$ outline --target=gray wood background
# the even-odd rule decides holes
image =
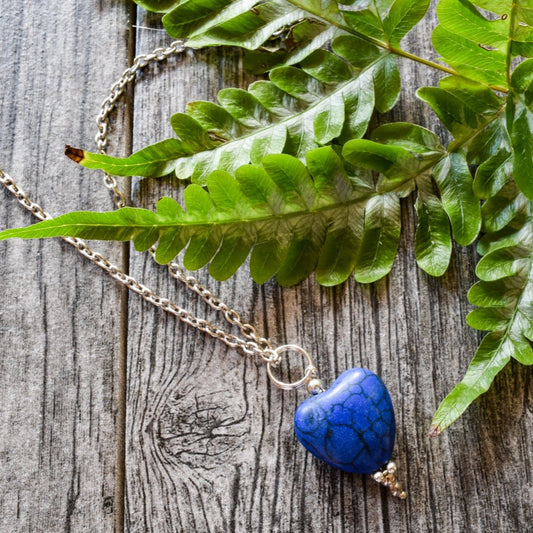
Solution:
[[[443,397],[462,376],[480,337],[465,325],[466,292],[474,281],[475,250],[456,248],[449,272],[438,281],[417,270],[413,257],[414,209],[410,202],[403,203],[404,232],[393,274],[370,287],[349,282],[332,289],[319,288],[312,278],[292,289],[282,289],[273,282],[255,286],[244,271],[225,284],[212,283],[203,270],[197,276],[278,344],[298,343],[314,354],[326,382],[351,366],[365,366],[379,373],[387,384],[396,407],[398,432],[395,454],[410,499],[398,502],[367,477],[349,475],[320,464],[300,447],[292,431],[292,415],[304,392],[286,393],[269,386],[264,368],[177,322],[121,288],[61,241],[1,243],[0,248],[0,532],[110,531],[153,532],[399,532],[533,531],[533,390],[530,370],[513,363],[497,378],[494,387],[440,438],[428,439],[430,418]],[[148,16],[127,0],[20,2],[0,1],[0,165],[53,215],[74,209],[111,209],[112,205],[97,173],[81,169],[62,156],[64,143],[91,149],[99,103],[133,56],[169,42],[156,17]],[[148,69],[114,116],[111,149],[117,155],[170,136],[169,116],[193,99],[213,99],[220,87],[245,86],[252,79],[241,72],[239,52],[214,49],[185,55]],[[142,281],[203,317],[216,318],[147,258],[115,243],[96,246]],[[410,120],[436,128],[430,112],[413,96],[416,86],[435,83],[437,77],[425,68],[402,62],[404,85],[401,104],[389,119]],[[174,180],[134,182],[131,201],[149,207],[163,194],[178,194]],[[31,218],[7,193],[0,191],[0,227],[29,225]],[[427,20],[409,37],[406,48],[430,56],[428,35],[434,22]]]

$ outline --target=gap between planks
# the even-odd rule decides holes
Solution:
[[[129,291],[126,287],[122,287],[121,295],[120,322],[120,342],[117,383],[116,452],[115,473],[115,532],[124,532],[125,500],[125,484],[126,440],[127,390],[128,340],[129,326],[128,322],[129,310]],[[132,83],[127,88],[125,95],[125,121],[126,125],[125,140],[125,151],[131,154],[133,147],[134,94],[136,84]],[[130,8],[128,43],[128,65],[132,64],[136,54],[137,36],[137,7],[133,4]],[[122,248],[122,262],[121,267],[124,273],[130,274],[130,246],[127,241]],[[127,179],[124,191],[126,198],[131,198],[131,182]]]

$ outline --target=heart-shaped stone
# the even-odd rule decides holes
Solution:
[[[393,407],[388,391],[379,377],[371,371],[361,368],[353,368],[342,373],[329,389],[305,400],[300,404],[295,414],[294,420],[296,435],[305,448],[317,457],[329,464],[345,471],[371,475],[390,460],[394,443],[395,431],[395,421]]]

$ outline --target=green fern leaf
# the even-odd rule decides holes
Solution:
[[[434,47],[444,60],[463,76],[494,86],[507,87],[512,56],[531,57],[533,50],[533,27],[531,21],[531,8],[526,0],[504,0],[500,1],[474,0],[441,0],[436,8],[440,24],[435,28],[432,38]],[[489,20],[475,6],[492,11],[498,16],[495,20]]]
[[[187,39],[189,45],[195,47],[224,44],[240,46],[253,50],[264,44],[270,39],[284,30],[291,33],[303,22],[321,25],[325,30],[327,26],[337,27],[340,31],[351,30],[375,40],[391,45],[397,45],[408,32],[425,14],[430,4],[429,0],[414,2],[407,0],[386,0],[379,2],[364,2],[362,6],[341,6],[332,0],[186,0],[181,2],[140,0],[135,0],[142,6],[153,11],[166,12],[163,18],[163,24],[170,35],[176,38]],[[298,38],[302,40],[302,27]],[[304,31],[311,27],[309,24]]]
[[[244,54],[243,65],[246,70],[258,74],[267,72],[278,66],[287,65],[296,65],[305,59],[315,51],[328,46],[338,37],[347,33],[338,27],[323,23],[315,19],[305,18],[286,28],[277,39],[271,39],[258,48],[253,50],[247,49]]]
[[[439,407],[433,418],[429,435],[434,436],[439,434],[462,415],[466,409],[478,396],[487,391],[498,372],[502,370],[509,361],[512,348],[508,343],[503,340],[501,335],[497,333],[491,333],[484,338],[477,351],[463,380],[452,390]]]
[[[463,379],[442,402],[434,416],[432,427],[433,434],[438,434],[455,421],[478,396],[487,391],[498,372],[513,358],[525,365],[533,364],[533,352],[530,342],[533,338],[533,231],[533,214],[532,205],[510,178],[503,187],[494,186],[498,191],[483,205],[485,235],[477,248],[483,255],[476,270],[480,281],[471,288],[468,296],[471,303],[480,307],[468,314],[467,321],[472,328],[491,331],[481,343]],[[496,171],[493,175],[495,181],[500,181],[501,177]]]
[[[401,40],[424,15],[430,4],[429,0],[414,2],[407,0],[392,0],[368,3],[354,8],[329,0],[189,0],[180,2],[137,1],[144,7],[159,12],[166,12],[162,23],[173,38],[187,39],[187,45],[195,48],[220,45],[240,46],[250,51],[245,57],[245,67],[257,72],[265,72],[277,66],[297,64],[314,51],[323,47],[340,35],[351,34],[365,39],[386,49],[395,49]]]
[[[442,276],[448,268],[451,256],[452,244],[450,226],[446,212],[440,199],[434,192],[433,185],[428,175],[423,175],[417,181],[417,197],[415,205],[417,214],[417,226],[415,236],[415,255],[417,263],[424,271],[433,276]]]
[[[237,169],[235,177],[224,171],[212,172],[207,181],[207,190],[196,184],[187,187],[184,194],[185,210],[170,198],[160,199],[156,213],[143,209],[125,208],[109,213],[74,212],[24,228],[0,232],[0,239],[69,236],[102,240],[132,240],[138,251],[146,250],[157,243],[156,260],[166,264],[185,248],[183,263],[187,269],[194,270],[209,264],[209,272],[215,279],[223,280],[233,275],[250,254],[250,272],[255,281],[262,283],[275,275],[280,285],[295,285],[316,270],[319,283],[329,285],[341,284],[353,271],[358,282],[372,282],[390,272],[397,251],[401,228],[399,194],[394,190],[379,192],[368,174],[363,173],[357,178],[349,177],[340,158],[330,146],[310,151],[307,155],[307,168],[299,159],[283,154],[266,156],[260,165],[245,165]]]
[[[533,164],[533,59],[529,59],[520,64],[513,73],[511,81],[511,89],[508,100],[507,113],[507,123],[511,139],[514,156],[514,178],[521,190],[529,199],[533,199],[533,182],[532,178]]]
[[[164,27],[173,38],[186,39],[188,47],[197,48],[222,45],[238,46],[254,52],[246,56],[245,63],[248,68],[257,72],[267,71],[276,66],[296,64],[318,49],[328,44],[336,37],[345,33],[342,27],[342,18],[335,2],[328,2],[321,14],[327,18],[313,16],[300,5],[291,3],[285,0],[209,0],[163,1],[137,0],[138,4],[149,10],[166,13],[163,18]],[[330,24],[334,20],[338,24]]]
[[[451,224],[456,241],[461,244],[470,244],[478,235],[481,225],[481,215],[479,202],[473,191],[473,182],[464,151],[445,150],[440,144],[436,136],[423,128],[410,124],[400,123],[384,125],[373,132],[371,140],[353,140],[345,145],[343,155],[354,167],[368,169],[379,173],[383,176],[378,183],[378,191],[383,192],[394,189],[398,195],[403,186],[405,194],[409,194],[416,183],[419,192],[416,206],[419,217],[415,243],[415,253],[419,266],[432,275],[442,275],[447,268],[450,257],[451,246],[449,225]],[[432,175],[440,197],[436,193],[428,176]]]
[[[232,173],[240,166],[249,162],[258,163],[268,153],[285,153],[303,159],[309,150],[336,140],[340,142],[364,136],[377,99],[381,110],[385,110],[396,101],[400,90],[398,72],[394,58],[366,44],[366,63],[361,57],[354,66],[341,58],[347,50],[357,46],[360,41],[354,37],[345,36],[333,42],[333,48],[339,55],[322,50],[317,51],[302,63],[302,68],[278,67],[271,72],[269,81],[259,81],[252,84],[247,92],[241,89],[224,89],[218,95],[220,106],[205,101],[188,104],[186,112],[175,114],[170,121],[179,139],[170,139],[146,148],[124,159],[68,148],[67,154],[87,168],[98,168],[119,176],[160,176],[173,172],[181,179],[192,178],[193,182],[205,185],[207,177],[212,171],[219,169]],[[380,82],[378,87],[374,82],[375,78]]]
[[[460,244],[465,245],[471,244],[477,238],[481,225],[479,202],[473,191],[473,181],[464,153],[452,153],[438,161],[434,169],[433,174],[441,195],[443,207],[450,219],[455,240]]]
[[[417,92],[417,96],[428,104],[455,139],[450,145],[450,150],[456,150],[466,146],[468,150],[467,159],[470,164],[481,163],[498,151],[504,145],[508,143],[508,137],[506,136],[504,120],[505,100],[499,97],[489,88],[479,83],[455,76],[449,76],[440,80],[439,87],[428,87],[420,88]]]
[[[480,197],[486,199],[482,208],[484,234],[477,247],[482,256],[475,271],[480,280],[469,291],[469,302],[479,307],[468,315],[467,321],[471,327],[490,332],[482,341],[463,379],[442,402],[434,416],[431,433],[438,434],[458,418],[476,397],[487,391],[498,372],[513,358],[525,365],[533,364],[533,350],[531,344],[533,337],[533,233],[533,206],[531,199],[533,191],[531,185],[533,133],[533,60],[525,60],[514,70],[511,80],[511,89],[507,102],[506,121],[496,120],[504,134],[486,136],[490,149],[478,142],[476,157],[483,161],[477,169],[473,187]]]
[[[232,45],[239,46],[249,49],[256,49],[262,45],[278,32],[288,29],[305,19],[308,13],[283,0],[271,0],[267,2],[260,2],[256,0],[188,0],[181,3],[163,17],[164,27],[171,36],[176,38],[187,39],[189,46],[196,48],[215,45]],[[320,24],[322,30],[326,29],[325,24]]]
[[[512,176],[514,159],[510,151],[505,148],[501,148],[478,167],[473,185],[474,191],[479,198],[486,199],[495,195]]]
[[[344,17],[349,26],[361,34],[372,38],[392,46],[397,46],[405,35],[423,18],[430,4],[428,0],[414,2],[410,0],[386,0],[378,2],[361,2],[361,6],[356,3],[354,11],[347,7],[343,11]]]
[[[389,273],[392,268],[393,262],[397,252],[400,238],[400,205],[398,196],[392,193],[385,193],[369,200],[365,209],[365,217],[364,232],[355,268],[355,280],[364,283],[370,283],[376,281]]]

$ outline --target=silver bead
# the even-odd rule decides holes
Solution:
[[[307,385],[307,389],[310,394],[315,395],[319,393],[324,391],[323,383],[320,379],[314,378],[309,381]]]
[[[373,474],[373,479],[379,483],[380,483],[383,481],[384,477],[383,473],[380,471],[378,471]]]

